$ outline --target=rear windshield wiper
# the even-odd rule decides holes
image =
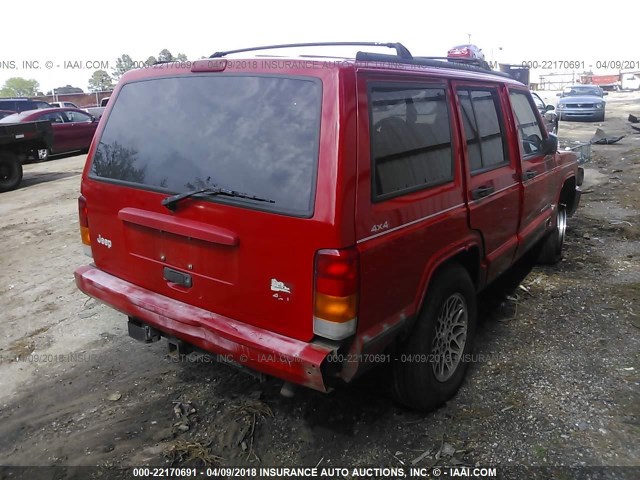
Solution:
[[[192,197],[196,195],[202,194],[214,196],[220,195],[232,197],[243,198],[261,202],[274,203],[276,202],[273,200],[264,198],[240,192],[219,187],[207,187],[190,191],[164,198],[161,202],[161,204],[170,210],[175,211],[179,202],[184,199]]]

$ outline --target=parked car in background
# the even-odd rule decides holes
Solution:
[[[106,97],[101,100],[100,105],[101,106],[94,106],[85,108],[84,110],[88,113],[94,116],[99,119],[100,119],[106,107],[110,97]]]
[[[277,60],[279,67],[226,60],[227,51],[193,63],[189,70],[175,62],[162,69],[133,69],[122,76],[86,161],[78,202],[81,240],[90,259],[74,273],[79,289],[129,316],[128,334],[147,343],[167,337],[171,351],[181,356],[194,347],[216,353],[223,360],[325,392],[377,366],[386,363],[393,378],[384,377],[398,402],[422,410],[434,409],[456,394],[471,361],[476,320],[476,295],[528,252],[546,264],[561,261],[567,218],[575,212],[580,198],[581,171],[574,152],[557,152],[558,138],[546,131],[527,87],[505,74],[442,60],[415,58],[401,44],[386,44],[398,53],[390,55],[361,51],[335,68],[309,68],[305,62]]]
[[[462,45],[456,46],[450,49],[447,54],[448,61],[458,61],[460,62],[479,66],[483,68],[491,70],[490,65],[486,62],[484,53],[478,46],[471,44]]]
[[[90,145],[98,123],[96,118],[81,110],[68,108],[49,108],[51,109],[33,110],[13,114],[0,119],[0,124],[18,123],[40,121],[50,121],[53,128],[53,140],[49,151],[44,155],[40,155],[40,160],[46,160],[49,154],[60,154],[75,151],[87,151]]]
[[[572,85],[564,89],[561,93],[557,94],[559,97],[557,112],[560,120],[582,119],[594,121],[604,121],[606,104],[604,97],[607,93],[602,90],[599,86],[591,85]]]
[[[466,44],[453,47],[448,51],[447,58],[452,58],[480,59],[484,60],[485,56],[481,49],[475,45],[471,44]]]
[[[37,100],[32,100],[32,101],[35,105],[37,110],[38,109],[51,108],[51,106],[48,102]]]
[[[63,102],[52,102],[50,103],[51,107],[66,108],[79,108],[77,105],[71,102],[61,101]]]
[[[534,92],[531,92],[532,97],[536,106],[540,113],[543,119],[548,132],[550,133],[557,134],[559,121],[558,116],[553,105],[549,105],[544,102],[539,95]]]
[[[37,109],[47,108],[51,108],[50,104],[46,102],[37,100],[31,100],[27,98],[0,98],[0,110],[5,110],[15,112],[20,112]]]

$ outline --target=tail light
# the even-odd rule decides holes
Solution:
[[[78,203],[79,221],[81,238],[83,246],[84,253],[92,258],[88,217],[87,203],[85,197],[81,195],[78,198]]]
[[[349,249],[331,250],[321,250],[316,253],[314,307],[314,333],[322,337],[334,340],[341,340],[350,336],[356,332],[358,305],[359,275],[359,253],[354,247]]]

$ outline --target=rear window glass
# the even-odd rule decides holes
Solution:
[[[215,75],[165,78],[133,83],[124,86],[115,102],[94,156],[91,171],[93,177],[125,182],[168,193],[180,193],[207,187],[221,187],[273,200],[274,204],[260,203],[245,199],[215,197],[216,201],[235,202],[301,216],[311,214],[318,152],[321,99],[321,85],[318,80],[280,77]]]

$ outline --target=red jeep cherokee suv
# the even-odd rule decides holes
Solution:
[[[97,130],[83,174],[79,207],[82,240],[94,262],[75,271],[78,288],[128,315],[131,336],[149,342],[165,337],[182,352],[193,346],[254,370],[322,391],[351,380],[376,363],[392,363],[394,396],[402,403],[418,409],[433,409],[451,397],[461,384],[469,360],[476,323],[476,294],[531,249],[538,248],[543,262],[560,260],[567,217],[578,207],[581,173],[574,154],[557,152],[557,139],[548,133],[527,88],[503,74],[425,57],[415,58],[400,44],[371,44],[396,48],[396,55],[359,52],[354,59],[261,57],[229,60],[224,51],[189,65],[171,64],[128,72],[118,85]]]

